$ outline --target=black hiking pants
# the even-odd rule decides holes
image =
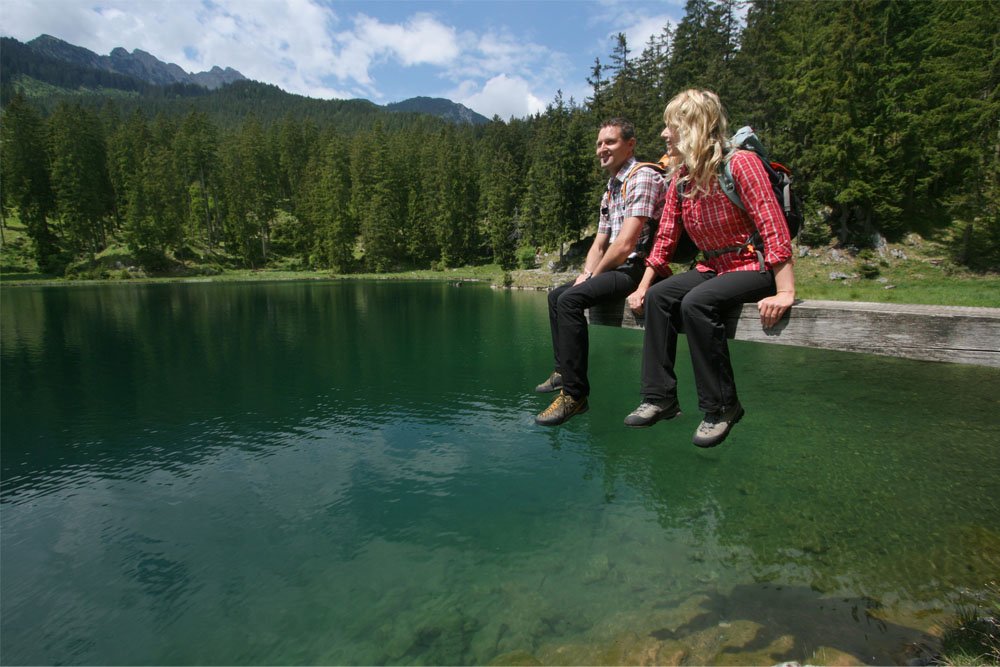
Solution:
[[[635,291],[645,269],[644,260],[636,259],[628,262],[614,270],[596,275],[576,286],[571,282],[552,290],[548,295],[549,315],[554,357],[554,369],[562,375],[563,390],[572,397],[578,399],[589,396],[590,388],[588,377],[589,337],[585,309],[602,302],[623,298]]]
[[[646,401],[655,401],[676,398],[677,377],[674,371],[679,321],[687,337],[697,388],[699,408],[705,414],[720,412],[733,406],[738,399],[726,336],[724,318],[731,309],[776,294],[773,271],[733,271],[722,275],[691,270],[670,277],[655,284],[646,292],[641,394]]]

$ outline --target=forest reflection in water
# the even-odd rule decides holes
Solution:
[[[536,427],[531,419],[548,401],[530,391],[551,367],[544,295],[433,283],[334,282],[5,289],[0,324],[2,351],[2,646],[5,663],[215,663],[464,664],[524,660],[552,663],[718,662],[819,661],[838,652],[875,665],[903,661],[964,590],[978,590],[1000,570],[1000,372],[989,369],[736,342],[731,346],[747,416],[721,448],[704,452],[689,445],[698,418],[689,365],[679,367],[684,416],[644,431],[627,430],[620,421],[637,402],[642,332],[592,327],[592,411],[555,430]]]

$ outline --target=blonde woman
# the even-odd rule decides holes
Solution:
[[[631,309],[645,313],[645,331],[642,366],[641,403],[625,420],[627,426],[644,427],[680,414],[674,368],[679,323],[687,335],[697,387],[699,407],[704,416],[693,437],[695,446],[712,447],[721,443],[745,413],[737,394],[722,316],[733,306],[756,301],[764,328],[774,326],[795,300],[791,240],[780,208],[760,159],[748,150],[729,153],[727,119],[719,97],[708,90],[684,90],[669,102],[664,112],[664,138],[669,156],[680,165],[667,191],[663,212],[653,249],[647,257],[645,271],[636,290],[626,298]],[[668,265],[683,230],[700,250],[701,259],[691,271],[672,276]],[[717,177],[727,158],[745,211],[733,204],[720,187]]]

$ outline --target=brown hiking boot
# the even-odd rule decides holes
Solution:
[[[587,398],[575,399],[561,390],[560,393],[545,411],[536,416],[535,420],[536,424],[548,426],[552,426],[559,425],[565,422],[575,415],[585,413],[589,408]]]
[[[561,373],[553,372],[546,381],[536,386],[535,391],[539,393],[547,393],[560,390],[563,386]]]

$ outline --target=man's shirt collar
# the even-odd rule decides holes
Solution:
[[[626,160],[612,179],[609,179],[609,190],[614,182],[623,183],[629,171],[636,160],[635,156],[633,155]]]

